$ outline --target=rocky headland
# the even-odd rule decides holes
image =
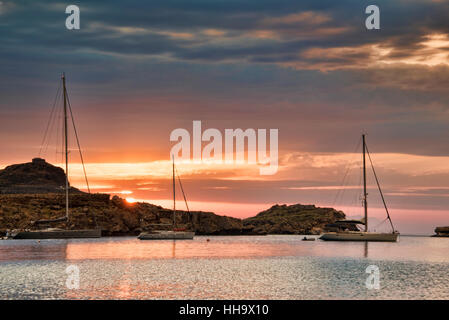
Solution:
[[[54,166],[40,158],[34,158],[31,162],[19,164],[15,164],[8,166],[0,171],[0,194],[35,194],[58,193],[64,192],[66,180],[64,171],[62,168]],[[81,193],[81,191],[73,187],[70,187],[70,193]]]
[[[299,204],[289,205],[275,205],[268,209],[259,213],[256,216],[242,220],[244,227],[255,233],[282,234],[320,234],[325,229],[326,225],[334,223],[336,221],[345,219],[345,215],[342,211],[338,211],[332,208],[321,208],[314,205],[303,205]]]

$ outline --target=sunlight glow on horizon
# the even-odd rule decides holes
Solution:
[[[132,204],[137,202],[140,200],[137,200],[131,197],[127,197],[125,200],[129,203]]]
[[[360,167],[359,154],[347,153],[319,154],[307,153],[292,153],[292,156],[286,155],[279,160],[283,163],[278,173],[272,176],[261,176],[257,165],[240,164],[226,164],[216,165],[190,162],[177,165],[178,173],[182,176],[189,176],[189,178],[213,176],[218,179],[231,180],[283,180],[292,179],[289,169],[313,168],[322,169],[350,165],[354,168]],[[89,163],[85,164],[88,177],[95,179],[110,180],[121,179],[125,180],[159,178],[171,178],[172,174],[171,167],[171,161],[167,160],[157,160],[159,161],[132,163]],[[391,153],[380,153],[372,156],[376,168],[393,170],[399,173],[408,175],[427,174],[438,174],[449,173],[449,157],[439,156],[427,156]],[[82,182],[84,175],[82,165],[78,163],[72,163],[69,169],[70,178]],[[64,164],[54,164],[59,167],[64,168]],[[293,178],[302,179],[299,176]]]
[[[423,234],[433,234],[433,230],[435,226],[435,221],[439,222],[444,221],[444,217],[448,211],[440,210],[423,210],[407,209],[389,208],[396,229],[400,231],[406,229],[413,230],[408,233]],[[190,211],[195,211],[214,212],[215,214],[228,216],[243,219],[252,217],[276,204],[276,203],[240,203],[220,202],[198,201],[188,201],[189,205]],[[381,223],[386,217],[385,209],[382,207],[369,207],[369,214],[370,230],[383,231],[389,228],[389,224]],[[363,215],[363,206],[346,206],[342,205],[334,208],[334,209],[343,211],[346,215],[346,219],[360,219]],[[131,204],[142,202],[161,206],[168,209],[173,209],[173,199],[160,199],[156,200],[146,199],[138,199],[130,198],[129,202],[127,197],[127,202]],[[181,210],[186,211],[185,203],[177,199],[176,206],[177,210]],[[317,203],[315,206],[328,208],[333,206],[327,203]],[[278,203],[280,205],[292,205],[296,203]],[[422,221],[423,212],[428,219]],[[411,225],[418,225],[419,227],[410,228]]]

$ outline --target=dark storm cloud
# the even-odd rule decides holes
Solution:
[[[64,4],[59,1],[48,1],[41,3],[34,1],[17,1],[2,14],[2,47],[15,47],[21,42],[26,42],[30,50],[47,50],[51,52],[63,50],[93,50],[106,53],[151,55],[166,54],[182,59],[211,61],[240,60],[274,63],[297,60],[298,62],[316,64],[315,60],[298,56],[307,48],[356,47],[374,43],[381,40],[394,48],[391,55],[404,57],[420,44],[424,35],[434,32],[447,33],[449,28],[447,21],[449,6],[445,3],[422,2],[380,1],[382,17],[382,29],[378,32],[367,32],[364,27],[364,9],[368,2],[352,1],[256,1],[234,1],[109,1],[92,1],[80,2],[83,28],[75,33],[68,33],[64,26]],[[206,29],[216,29],[225,32],[233,41],[223,42],[224,35],[210,38],[202,37],[199,33]],[[332,63],[346,65],[370,54],[366,50]],[[248,41],[248,37],[262,31],[270,31],[273,36],[259,41]],[[191,39],[169,36],[167,32],[185,32],[193,34]],[[149,32],[132,31],[121,32],[118,28],[142,29]],[[4,2],[4,7],[11,2]]]

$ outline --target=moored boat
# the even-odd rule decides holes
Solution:
[[[69,155],[68,136],[68,118],[70,114],[75,135],[77,142],[86,182],[89,193],[90,195],[90,190],[84,166],[84,162],[73,117],[66,87],[66,81],[65,74],[63,74],[61,80],[62,78],[63,114],[64,143],[65,163],[65,210],[65,216],[52,219],[34,221],[30,224],[38,229],[26,230],[19,230],[12,232],[8,235],[8,239],[57,239],[80,238],[97,238],[101,237],[101,230],[96,224],[95,216],[94,219],[96,227],[93,229],[80,229],[76,230],[55,228],[48,228],[53,223],[60,223],[64,222],[68,223],[70,221],[69,202],[69,190],[70,188],[68,174],[69,162],[68,153]],[[44,159],[36,158],[32,161],[45,161]],[[53,109],[50,117],[50,121],[53,114]],[[46,131],[44,138],[45,139],[47,133]],[[60,91],[58,90],[57,98]],[[54,108],[57,101],[56,98]]]
[[[320,238],[321,240],[334,241],[370,241],[391,242],[396,242],[399,234],[397,233],[382,233],[355,231],[345,231],[343,232],[330,232],[323,234]]]
[[[449,237],[449,226],[446,226],[442,227],[436,227],[435,230],[435,235],[432,236],[435,237]]]
[[[97,238],[101,237],[101,229],[70,230],[68,230],[57,228],[46,228],[48,229],[36,230],[29,230],[13,232],[9,235],[9,238],[14,239],[59,239],[82,238]]]
[[[191,240],[194,238],[195,232],[177,228],[176,225],[176,178],[175,170],[174,156],[173,159],[172,169],[173,181],[173,221],[171,226],[173,230],[158,230],[146,231],[139,234],[137,238],[140,240]],[[178,179],[181,190],[183,194],[184,199],[187,210],[190,213],[186,197],[184,192],[179,174],[178,175]]]
[[[399,235],[399,232],[395,230],[379,183],[367,146],[366,147],[365,134],[362,135],[363,149],[363,197],[364,217],[363,221],[347,220],[349,221],[337,221],[333,226],[338,230],[336,231],[324,233],[319,239],[327,241],[368,241],[391,242],[396,242]],[[392,229],[392,233],[386,233],[368,232],[368,213],[367,194],[366,181],[367,183],[366,174],[366,153],[368,155],[377,186],[388,218],[384,219],[389,221]],[[358,224],[364,224],[364,231],[360,231],[356,226]]]
[[[138,239],[143,240],[180,240],[184,239],[185,240],[189,240],[193,239],[195,234],[194,232],[186,231],[176,231],[166,230],[168,231],[161,230],[157,230],[155,231],[143,232],[139,234]]]

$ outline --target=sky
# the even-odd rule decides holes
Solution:
[[[357,148],[362,133],[366,133],[368,146],[393,220],[401,233],[431,234],[436,226],[449,224],[449,20],[449,1],[414,0],[378,1],[217,0],[87,1],[1,1],[0,8],[0,168],[13,163],[26,162],[39,155],[55,165],[61,165],[60,128],[56,122],[51,126],[42,152],[42,142],[62,73],[66,73],[68,91],[92,190],[150,202],[170,207],[172,203],[170,151],[174,144],[169,134],[178,127],[192,132],[193,120],[202,121],[202,128],[231,129],[278,129],[279,168],[276,174],[261,176],[258,164],[181,163],[177,165],[191,209],[209,211],[237,217],[252,216],[274,204],[313,204],[341,209],[350,217],[361,217],[361,147]],[[368,203],[373,227],[386,217],[373,177],[368,170]],[[75,186],[85,190],[73,133],[70,139],[70,181]],[[80,7],[80,30],[67,30],[65,8],[69,3]],[[380,30],[367,30],[365,8],[374,3],[380,8]],[[178,189],[179,208],[184,208]]]

